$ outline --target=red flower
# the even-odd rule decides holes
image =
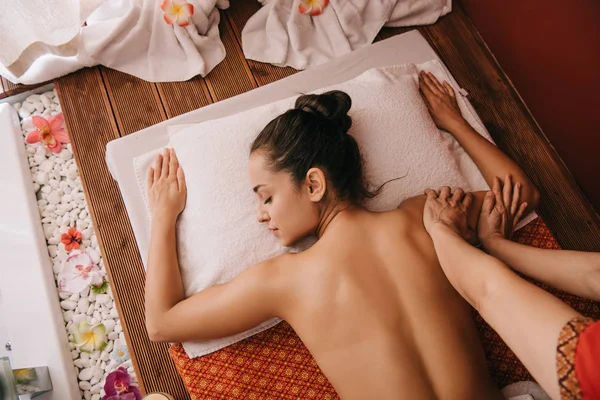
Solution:
[[[65,250],[70,251],[74,249],[79,249],[82,238],[82,233],[78,231],[74,226],[68,229],[67,233],[62,234],[61,238],[61,242],[65,245]]]

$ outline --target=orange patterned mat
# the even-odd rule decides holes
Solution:
[[[169,352],[184,383],[193,400],[232,399],[257,400],[280,399],[340,399],[335,391],[297,335],[287,323],[283,322],[275,327],[209,355],[190,360],[179,343],[170,347]],[[475,312],[474,316],[482,338],[491,374],[500,387],[515,382],[533,379],[511,351],[494,331]],[[559,249],[558,244],[542,220],[538,219],[516,233],[514,240],[524,244],[547,249]],[[600,319],[600,308],[598,303],[581,299],[547,287],[543,285],[539,285],[564,301],[584,315],[597,319]]]

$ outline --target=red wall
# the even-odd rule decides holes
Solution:
[[[583,191],[596,209],[600,212],[600,0],[459,0],[463,7],[524,100],[536,120],[569,169]]]

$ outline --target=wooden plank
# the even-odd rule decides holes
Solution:
[[[482,119],[498,146],[520,165],[540,190],[541,200],[538,211],[557,239],[562,248],[567,249],[591,251],[600,251],[600,218],[583,194],[560,158],[546,138],[509,80],[460,6],[456,4],[451,14],[440,19],[436,24],[419,28],[420,30],[448,67],[459,84],[470,93],[469,99]]]
[[[236,39],[233,31],[228,19],[222,10],[219,26],[222,41],[226,50],[227,57],[218,65],[204,78],[212,98],[216,102],[245,92],[257,87],[257,84],[252,74],[244,57],[240,46]],[[242,3],[235,3],[237,5]]]
[[[86,69],[59,79],[55,83],[62,107],[91,216],[103,257],[108,277],[138,379],[140,388],[143,392],[166,391],[172,394],[178,399],[189,399],[188,394],[168,355],[168,344],[149,342],[144,321],[144,288],[145,274],[135,240],[117,184],[112,178],[105,163],[105,149],[108,142],[120,136],[109,95],[104,85],[102,74],[98,68]],[[129,130],[136,124],[125,116],[121,122],[122,129]],[[119,98],[118,91],[113,93],[114,98]]]
[[[100,67],[101,74],[112,106],[112,111],[116,119],[119,130],[122,136],[135,132],[160,122],[166,119],[166,115],[155,84],[140,79],[128,74],[104,67]]]
[[[179,115],[205,106],[213,102],[208,89],[206,83],[202,77],[198,76],[184,82],[179,82],[157,83],[156,86],[166,113],[167,117],[171,118]]]
[[[228,8],[225,13],[230,23],[240,48],[242,48],[241,32],[248,19],[260,9],[259,3],[255,1],[236,2],[235,6]],[[270,64],[258,62],[253,60],[247,60],[248,65],[256,83],[260,86],[268,84],[291,75],[298,71],[289,67],[278,67]]]

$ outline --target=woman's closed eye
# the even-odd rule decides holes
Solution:
[[[265,205],[270,203],[272,199],[272,197],[270,197],[264,201],[264,203]]]

